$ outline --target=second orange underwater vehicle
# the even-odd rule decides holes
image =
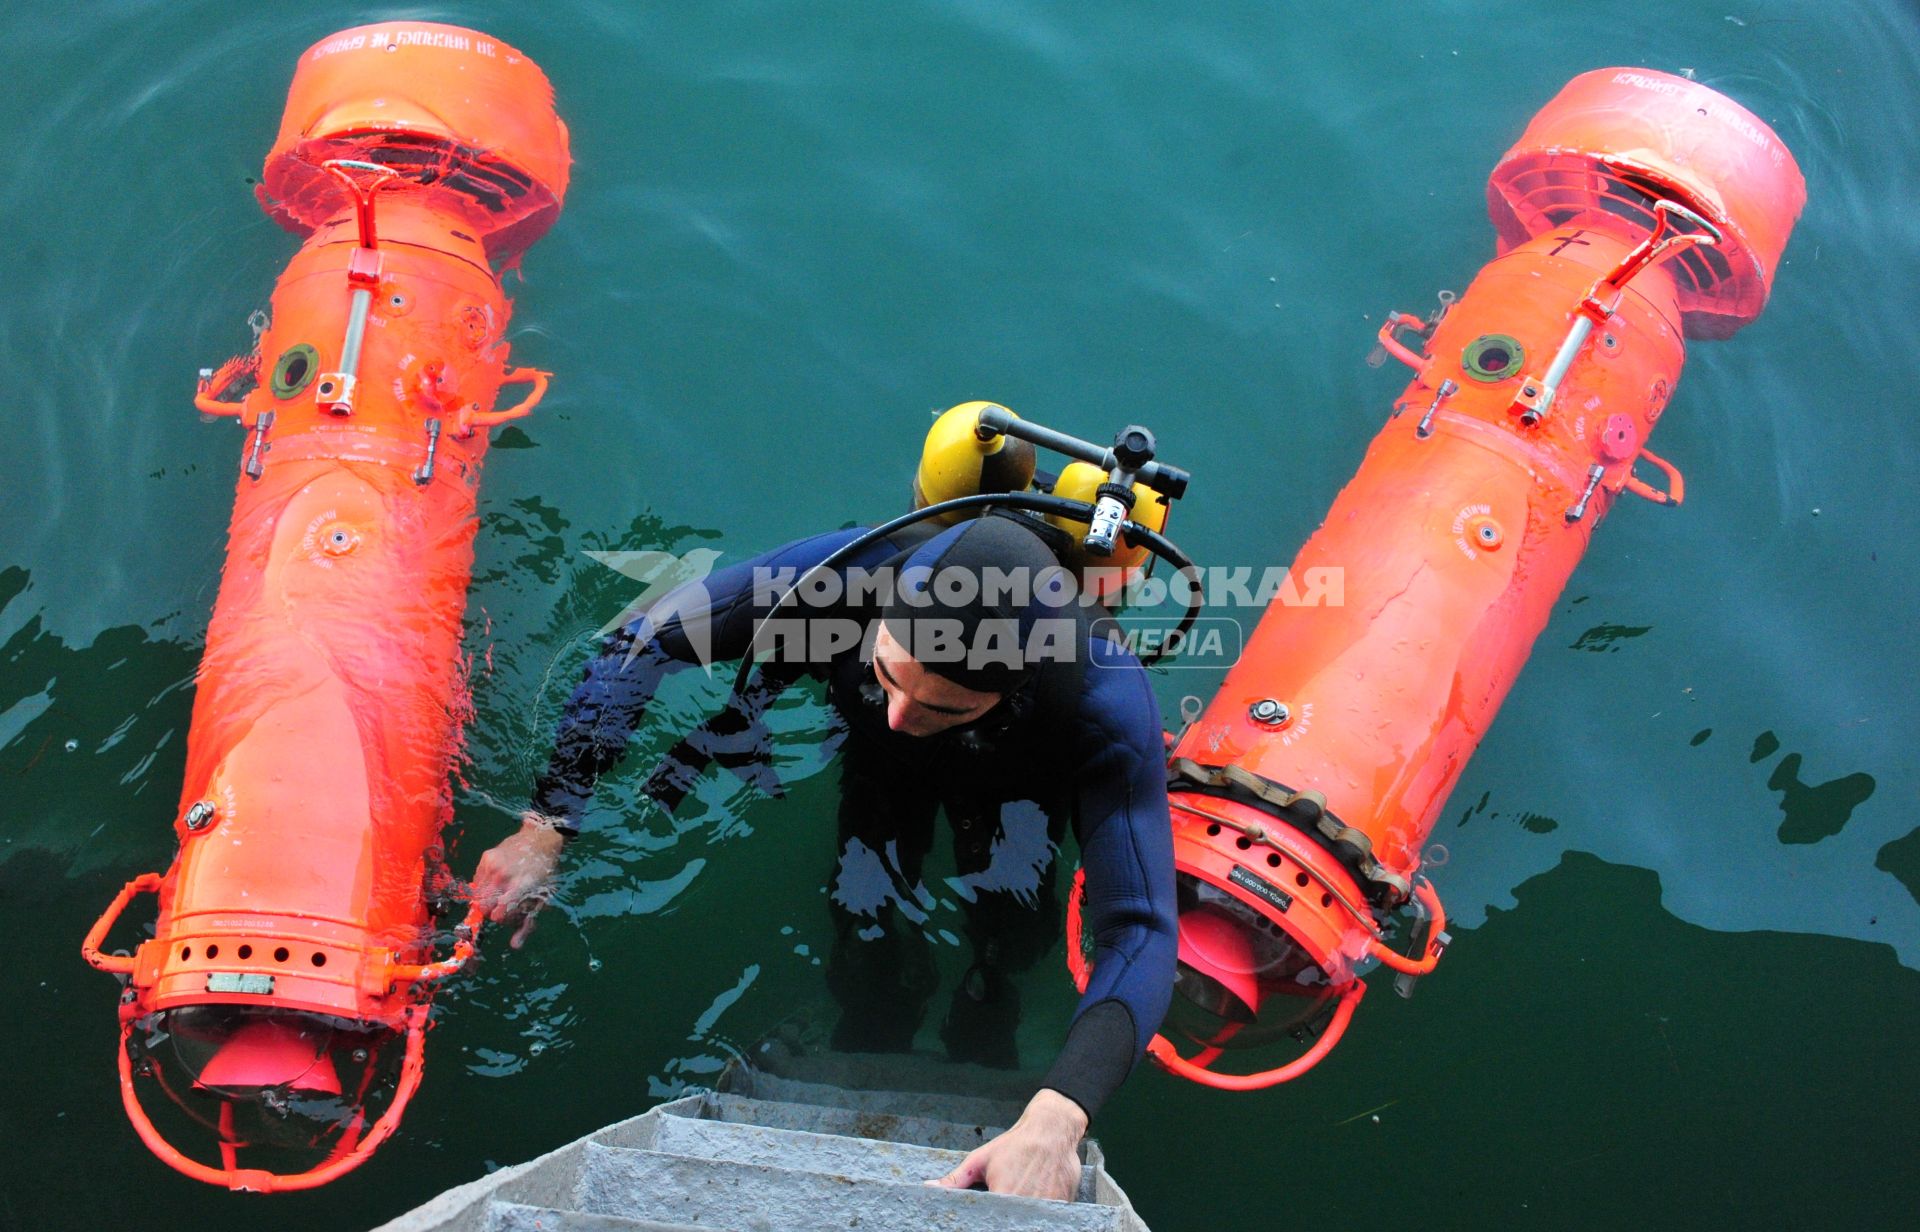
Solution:
[[[124,1105],[141,1138],[166,1164],[200,1181],[255,1191],[313,1188],[359,1165],[392,1132],[421,1077],[430,990],[472,953],[473,912],[448,957],[434,961],[433,891],[444,878],[438,839],[452,811],[449,778],[465,704],[460,641],[488,427],[532,410],[548,374],[507,365],[509,305],[496,272],[541,235],[558,215],[569,175],[568,139],[543,72],[517,50],[470,29],[407,21],[341,31],[303,53],[258,193],[264,208],[305,240],[276,285],[252,352],[202,377],[196,405],[204,414],[236,417],[245,432],[225,570],[200,666],[171,868],[130,882],[90,932],[82,949],[92,965],[128,977],[120,1002],[119,1070]],[[115,918],[141,893],[158,895],[156,932],[129,956],[103,950]],[[214,1161],[179,1150],[150,1118],[142,1091],[178,1104],[173,1122],[213,1139]],[[532,389],[515,407],[494,410],[500,388],[526,382]]]
[[[1444,910],[1421,868],[1431,826],[1518,674],[1599,522],[1624,491],[1670,507],[1683,500],[1681,473],[1646,447],[1685,362],[1684,338],[1726,338],[1759,315],[1806,194],[1802,173],[1775,133],[1749,111],[1702,84],[1651,70],[1612,68],[1579,75],[1541,112],[1493,170],[1487,195],[1499,251],[1460,299],[1430,320],[1390,313],[1380,344],[1415,372],[1355,475],[1292,565],[1294,576],[1342,575],[1339,605],[1269,607],[1210,704],[1172,750],[1170,786],[1180,913],[1180,968],[1172,1012],[1149,1054],[1169,1071],[1216,1088],[1253,1089],[1292,1079],[1318,1063],[1342,1036],[1366,988],[1360,976],[1373,960],[1411,977],[1432,971],[1446,942]],[[1312,1043],[1296,1060],[1249,1073],[1230,1058],[1293,1038]],[[1395,911],[1410,906],[1426,920],[1406,953],[1388,943]],[[1070,906],[1069,960],[1083,984],[1076,894]],[[1641,462],[1666,477],[1656,488],[1635,473]]]

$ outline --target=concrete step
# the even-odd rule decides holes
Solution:
[[[662,1121],[652,1149],[658,1152],[825,1174],[852,1180],[872,1180],[896,1183],[916,1183],[944,1175],[965,1159],[964,1153],[879,1140],[721,1121],[672,1117]]]
[[[495,1201],[486,1208],[484,1232],[714,1232],[719,1225],[694,1226],[526,1205]],[[746,1232],[746,1224],[733,1227],[729,1232]]]
[[[927,1188],[919,1180],[946,1172],[967,1152],[999,1132],[994,1126],[961,1124],[833,1106],[799,1105],[708,1092],[684,1097],[603,1129],[524,1164],[509,1167],[447,1192],[384,1226],[382,1232],[685,1232],[690,1228],[767,1232],[772,1229],[966,1229],[984,1232],[1031,1228],[1074,1232],[1088,1228],[1146,1232],[1124,1194],[1098,1164],[1098,1148],[1087,1143],[1080,1201],[1063,1203]]]
[[[997,1136],[1018,1117],[1002,1121],[968,1122],[898,1114],[844,1106],[797,1103],[710,1092],[661,1105],[662,1112],[692,1117],[696,1113],[682,1110],[699,1100],[699,1117],[916,1145],[967,1153]],[[1104,1158],[1097,1140],[1085,1139],[1079,1149],[1082,1163],[1097,1169],[1104,1167]],[[633,1146],[642,1144],[594,1135],[611,1145]]]
[[[856,1111],[992,1127],[1009,1125],[1018,1117],[1033,1087],[1026,1086],[1018,1098],[953,1095],[952,1088],[923,1090],[904,1086],[883,1086],[884,1079],[916,1076],[931,1083],[927,1075],[916,1072],[894,1073],[861,1056],[856,1064],[837,1058],[812,1059],[804,1077],[739,1067],[731,1068],[723,1077],[723,1090],[751,1098],[804,1105],[847,1108]],[[922,1064],[936,1078],[940,1070]],[[981,1086],[970,1084],[968,1089],[979,1090]]]
[[[651,1148],[658,1152],[817,1173],[848,1179],[917,1184],[947,1174],[966,1158],[965,1151],[937,1149],[862,1136],[773,1128],[760,1124],[674,1117],[662,1119]],[[1075,1201],[1092,1201],[1096,1191],[1094,1169],[1084,1166]]]
[[[1125,1209],[1087,1203],[1065,1203],[847,1177],[587,1143],[579,1161],[579,1177],[571,1205],[582,1212],[702,1226],[743,1226],[795,1232],[843,1232],[851,1226],[867,1230],[998,1232],[1126,1232],[1137,1225]]]
[[[868,1139],[947,1151],[969,1152],[1002,1132],[1001,1124],[957,1123],[947,1120],[882,1113],[835,1106],[801,1104],[706,1092],[659,1107],[667,1115]],[[595,1135],[609,1145],[632,1146],[643,1144]],[[636,1123],[628,1122],[602,1132],[611,1133]]]

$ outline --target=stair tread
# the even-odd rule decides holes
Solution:
[[[651,1149],[662,1152],[828,1174],[855,1180],[918,1183],[949,1173],[966,1158],[967,1151],[939,1149],[892,1141],[726,1121],[671,1117],[663,1120]],[[1084,1167],[1076,1201],[1095,1201],[1096,1187],[1092,1169]]]
[[[659,1106],[664,1115],[853,1137],[940,1150],[971,1151],[1003,1131],[999,1123],[962,1122],[861,1110],[837,1106],[759,1099],[740,1095],[708,1093]],[[631,1145],[615,1139],[634,1122],[625,1122],[595,1136],[611,1145]]]
[[[976,1232],[1022,1229],[1059,1229],[1063,1232],[1114,1232],[1132,1225],[1131,1211],[1103,1205],[1049,1201],[880,1180],[857,1180],[835,1175],[589,1143],[573,1200],[582,1211],[697,1224],[718,1219],[800,1231],[840,1232],[856,1220],[861,1229],[965,1229]]]
[[[1018,1118],[1026,1097],[1017,1100],[953,1094],[949,1091],[865,1088],[773,1073],[765,1070],[737,1069],[728,1071],[729,1092],[759,1099],[805,1105],[839,1107],[867,1113],[903,1116],[965,1124],[1006,1125]]]
[[[586,1212],[500,1201],[494,1201],[487,1209],[486,1232],[719,1232],[744,1225],[692,1225]]]

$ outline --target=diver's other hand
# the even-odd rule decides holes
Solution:
[[[518,949],[532,929],[533,919],[547,900],[550,883],[565,841],[554,820],[530,811],[523,815],[521,828],[481,856],[472,881],[473,901],[487,909],[489,921],[502,922],[520,913],[522,921],[510,941],[510,947]]]
[[[1081,1166],[1077,1148],[1089,1122],[1085,1113],[1073,1100],[1051,1089],[1042,1089],[1032,1098],[1016,1123],[1000,1136],[975,1149],[950,1174],[926,1184],[965,1190],[984,1182],[989,1191],[996,1193],[1071,1201],[1079,1188]]]

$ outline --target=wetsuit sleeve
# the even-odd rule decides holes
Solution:
[[[799,540],[675,588],[652,605],[647,612],[606,637],[563,709],[548,764],[535,780],[531,808],[559,822],[563,834],[576,833],[599,778],[619,763],[649,701],[666,675],[692,664],[732,661],[746,654],[756,625],[777,595],[796,577],[863,532],[856,527]],[[866,553],[847,567],[866,562]]]
[[[1162,1021],[1171,999],[1177,953],[1177,929],[1172,848],[1160,717],[1145,671],[1131,655],[1094,640],[1079,712],[1076,825],[1085,877],[1084,926],[1094,945],[1091,974],[1064,1044],[1042,1084],[1074,1100],[1091,1118],[1129,1073]]]

